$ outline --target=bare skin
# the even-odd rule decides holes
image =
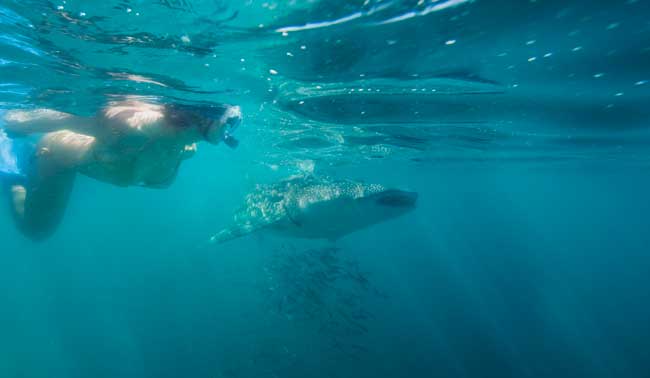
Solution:
[[[55,230],[62,218],[77,173],[108,183],[120,186],[131,186],[135,185],[153,188],[166,188],[173,182],[181,163],[196,154],[196,143],[205,138],[200,125],[179,128],[167,115],[166,106],[138,101],[124,101],[109,104],[94,117],[80,117],[50,110],[12,111],[5,115],[6,130],[15,135],[38,133],[45,133],[39,142],[28,173],[27,184],[15,184],[11,189],[13,215],[20,230],[29,237],[36,240],[46,239]],[[224,133],[226,125],[217,125],[216,134]],[[217,144],[219,139],[213,139],[210,143]],[[234,116],[240,117],[237,108]]]

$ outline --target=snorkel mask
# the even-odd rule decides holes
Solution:
[[[214,120],[208,127],[205,133],[205,138],[209,143],[216,144],[222,141],[229,147],[234,149],[239,145],[239,141],[233,136],[234,131],[238,128],[242,121],[241,108],[238,106],[228,106],[222,116],[218,120]]]

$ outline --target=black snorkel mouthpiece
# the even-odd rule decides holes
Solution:
[[[229,147],[233,149],[237,148],[239,144],[239,141],[234,137],[228,134],[226,134],[223,138],[223,142]]]

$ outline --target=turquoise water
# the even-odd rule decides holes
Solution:
[[[209,0],[33,1],[3,0],[0,4],[0,110],[50,108],[83,116],[94,114],[107,100],[135,96],[156,102],[225,103],[241,106],[244,116],[238,149],[200,144],[196,156],[184,163],[173,185],[165,190],[112,186],[79,175],[63,221],[53,237],[36,244],[15,229],[6,199],[0,206],[0,377],[565,377],[646,377],[650,368],[649,235],[650,191],[650,3],[646,0],[611,1],[499,0],[393,1],[383,0],[243,1]],[[223,244],[210,244],[211,237],[228,225],[250,191],[295,175],[339,178],[380,184],[419,193],[415,210],[335,240],[310,240],[261,232]]]

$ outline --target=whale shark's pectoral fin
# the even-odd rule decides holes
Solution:
[[[210,238],[210,242],[214,244],[220,244],[236,239],[243,237],[257,231],[263,227],[250,224],[244,224],[242,225],[233,225],[220,231],[214,235]]]
[[[298,227],[302,227],[302,223],[301,223],[294,218],[288,211],[287,213],[287,217],[289,221],[293,224]]]
[[[239,237],[229,229],[224,229],[214,235],[210,238],[210,243],[215,244],[221,244],[237,238]]]
[[[293,215],[289,208],[286,206],[284,206],[284,212],[287,218],[291,223],[297,227],[302,227],[303,225],[297,218],[297,217]]]

